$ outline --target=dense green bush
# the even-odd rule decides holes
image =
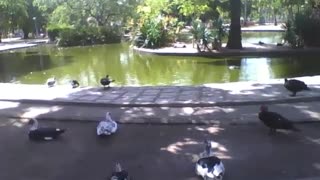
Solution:
[[[82,45],[80,46],[99,44],[113,43],[117,43],[121,42],[121,36],[119,32],[116,29],[103,27],[86,27],[84,28],[73,28],[65,29],[59,32],[59,39],[60,39],[58,43],[59,46],[77,46]]]
[[[311,46],[320,46],[320,19],[315,18],[311,16],[311,12],[308,12],[304,14],[297,14],[295,18],[296,34],[301,37],[306,45]]]
[[[284,27],[286,30],[285,34],[284,32],[284,37],[283,37],[286,42],[293,48],[302,48],[304,46],[303,39],[295,32],[297,31],[296,28],[295,23],[289,20],[289,22],[288,20],[284,26]]]
[[[311,11],[304,11],[306,12],[296,14],[294,20],[292,21],[288,21],[285,26],[286,30],[285,36],[284,39],[293,47],[302,47],[304,44],[310,46],[315,46],[319,47],[320,45],[320,19],[312,15]]]
[[[168,41],[169,37],[171,37],[169,34],[168,30],[164,28],[163,22],[160,19],[160,21],[152,19],[147,19],[142,25],[139,30],[139,35],[135,38],[134,43],[135,46],[149,48],[156,48],[160,47],[165,46]]]
[[[47,29],[48,36],[50,41],[55,41],[59,36],[60,32],[69,30],[70,28],[71,30],[71,27],[65,26],[49,26]]]

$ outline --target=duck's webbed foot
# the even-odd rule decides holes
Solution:
[[[296,96],[296,92],[294,92],[289,96],[294,97]]]

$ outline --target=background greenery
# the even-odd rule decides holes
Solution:
[[[72,44],[76,43],[75,36],[84,36],[89,35],[91,40],[97,43],[105,42],[109,42],[109,39],[101,36],[113,37],[113,34],[106,35],[102,31],[119,35],[125,32],[131,32],[131,35],[135,35],[141,45],[151,48],[160,47],[175,41],[179,33],[187,26],[192,26],[193,22],[200,20],[209,29],[216,31],[220,28],[216,23],[218,19],[222,20],[223,24],[230,24],[231,30],[229,34],[228,48],[241,48],[241,31],[238,25],[240,18],[243,25],[248,25],[254,23],[264,24],[265,23],[273,23],[276,25],[282,22],[290,22],[292,26],[291,31],[287,37],[287,41],[294,46],[307,44],[305,45],[319,46],[319,38],[311,38],[309,35],[319,31],[319,0],[203,0],[49,0],[0,0],[0,31],[3,37],[10,35],[20,34],[19,30],[23,31],[24,38],[28,38],[29,33],[36,34],[36,26],[39,33],[46,33],[47,31],[52,39],[63,34],[64,39],[62,44],[69,41]],[[77,44],[87,44],[83,37]],[[204,30],[200,28],[198,32],[193,33],[195,37]],[[72,32],[72,29],[76,29],[81,32]],[[97,32],[92,34],[92,30]],[[110,42],[115,41],[110,38]],[[70,37],[66,38],[67,33]],[[200,39],[194,39],[196,42]]]

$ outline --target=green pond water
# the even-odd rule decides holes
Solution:
[[[259,58],[248,57],[224,58],[179,57],[164,56],[144,55],[133,52],[130,48],[128,44],[123,43],[121,44],[115,44],[85,47],[60,48],[50,45],[40,46],[32,48],[22,49],[9,52],[0,53],[0,82],[12,82],[30,84],[41,84],[45,83],[46,79],[55,76],[60,84],[65,84],[71,79],[77,79],[84,86],[91,85],[89,86],[99,85],[100,78],[108,74],[116,80],[116,84],[121,85],[197,85],[207,83],[217,83],[255,80],[260,81],[276,78],[316,75],[320,75],[320,61],[315,57]],[[269,43],[281,42],[281,33],[243,33],[243,42],[252,42],[256,43],[260,40]]]

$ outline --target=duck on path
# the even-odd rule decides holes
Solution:
[[[43,140],[48,141],[57,139],[60,135],[64,133],[67,130],[63,129],[54,127],[39,127],[39,124],[37,120],[36,119],[33,119],[29,120],[28,124],[31,125],[28,135],[30,140]]]
[[[99,123],[96,130],[97,130],[97,135],[100,137],[107,136],[112,134],[116,132],[118,127],[117,123],[116,122],[112,120],[111,115],[110,111],[109,113],[108,111],[105,115],[105,119],[99,122]]]
[[[214,154],[212,150],[212,142],[208,140],[206,140],[204,141],[205,147],[205,148],[204,152],[200,153],[200,158],[214,156]]]
[[[110,178],[110,180],[129,180],[129,176],[127,171],[123,170],[120,164],[121,163],[116,163],[115,170],[116,171],[112,172],[112,174]]]
[[[281,129],[295,131],[301,131],[295,127],[293,123],[286,118],[279,114],[279,113],[268,111],[268,107],[266,105],[262,105],[260,108],[260,111],[258,115],[260,120],[264,123],[264,125],[270,128],[270,133],[271,135],[274,131],[275,133],[277,129]]]
[[[310,90],[310,89],[305,83],[305,82],[299,80],[293,79],[287,80],[289,79],[285,78],[284,87],[288,90],[292,92],[293,94],[289,96],[296,96],[296,93],[304,90]]]
[[[225,173],[225,169],[223,164],[221,160],[216,156],[213,154],[211,146],[211,141],[205,141],[205,153],[201,153],[200,155],[200,159],[197,161],[195,170],[197,175],[202,177],[205,180],[222,180]],[[210,146],[209,144],[210,142]]]
[[[105,86],[110,87],[110,84],[113,82],[115,82],[115,80],[111,80],[109,76],[110,75],[106,75],[106,77],[102,78],[101,78],[100,82],[103,87],[105,88]]]
[[[71,84],[72,88],[76,88],[80,86],[80,83],[76,80],[70,80],[70,86]]]
[[[54,87],[56,83],[56,78],[54,77],[47,79],[46,84],[49,88]]]

